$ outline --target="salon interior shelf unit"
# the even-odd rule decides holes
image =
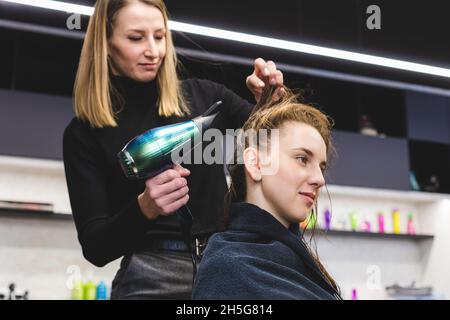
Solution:
[[[59,160],[36,158],[28,157],[24,157],[4,155],[0,155],[0,167],[4,169],[15,170],[19,170],[22,172],[43,172],[57,174],[64,174],[64,166],[63,161]]]
[[[328,230],[318,229],[315,231],[317,236],[339,236],[348,237],[365,238],[388,239],[411,240],[416,241],[427,240],[431,240],[435,237],[433,235],[419,234],[410,235],[408,234],[379,233],[371,232],[354,231],[338,230]],[[307,235],[311,234],[311,232],[308,228],[305,233]]]
[[[431,235],[426,235],[418,234],[414,235],[402,234],[382,233],[368,232],[355,231],[337,230],[331,230],[317,229],[316,234],[320,236],[340,236],[351,237],[366,238],[389,239],[399,239],[414,240],[416,241],[432,239],[435,237]],[[0,217],[8,217],[49,219],[62,220],[71,220],[73,219],[71,214],[63,213],[41,212],[22,210],[14,210],[0,209]],[[305,233],[310,235],[311,231],[308,228]]]
[[[45,212],[34,211],[5,209],[1,208],[0,211],[0,217],[12,217],[25,218],[44,219],[67,220],[73,220],[73,218],[72,214],[68,213],[58,213],[43,211]]]
[[[406,191],[371,188],[358,187],[334,185],[329,185],[327,187],[331,197],[336,196],[343,196],[351,198],[366,198],[384,200],[397,200],[420,204],[424,204],[446,199],[450,201],[450,195],[448,194],[433,193],[414,191]],[[322,198],[326,198],[327,196],[325,187],[321,195]]]

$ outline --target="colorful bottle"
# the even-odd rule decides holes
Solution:
[[[350,215],[350,220],[351,230],[353,231],[357,231],[358,229],[358,221],[357,216],[355,212],[351,212]]]
[[[331,229],[331,213],[328,208],[324,211],[325,226],[325,230],[327,231]]]
[[[107,289],[106,285],[103,281],[99,281],[101,282],[97,285],[96,292],[96,299],[99,300],[107,300]]]
[[[413,214],[410,212],[408,215],[407,230],[407,234],[412,235],[416,234],[413,221]]]
[[[369,220],[365,220],[363,226],[363,231],[366,232],[371,232],[371,224]]]
[[[358,300],[357,290],[356,289],[352,289],[352,300]]]
[[[378,215],[378,229],[379,233],[385,233],[385,228],[384,217],[383,213],[380,212]]]
[[[312,211],[309,215],[307,223],[308,223],[307,225],[307,229],[314,229],[316,227],[317,221],[317,217]]]
[[[82,281],[80,279],[76,279],[73,283],[73,287],[71,293],[71,299],[74,300],[83,300],[84,296],[83,287]]]
[[[96,286],[93,280],[93,276],[91,272],[88,276],[88,280],[84,285],[84,300],[95,300],[96,298]]]
[[[396,234],[400,234],[401,232],[401,231],[400,213],[398,209],[394,209],[392,214],[393,224],[393,233]]]

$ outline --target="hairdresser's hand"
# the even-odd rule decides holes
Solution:
[[[269,60],[267,62],[261,58],[257,58],[254,62],[254,70],[252,74],[246,78],[246,84],[249,89],[254,95],[257,102],[258,102],[261,96],[262,92],[265,87],[270,85],[276,87],[276,88],[273,94],[273,98],[276,99],[280,98],[284,94],[283,83],[283,75],[281,71],[277,70],[276,66],[274,62]]]
[[[138,203],[143,214],[150,219],[155,219],[161,215],[165,216],[173,214],[178,209],[187,203],[189,198],[188,191],[189,191],[185,177],[191,173],[186,169],[177,164],[171,169],[169,169],[152,178],[145,180],[146,187],[143,193],[138,196]]]

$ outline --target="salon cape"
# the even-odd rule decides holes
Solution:
[[[268,212],[252,204],[241,202],[232,204],[230,209],[229,226],[225,232],[217,233],[210,238],[199,268],[195,281],[193,291],[193,299],[309,299],[340,299],[339,295],[324,277],[300,238],[301,232],[298,224],[291,225],[289,229],[285,227]]]

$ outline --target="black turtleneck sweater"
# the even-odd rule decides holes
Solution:
[[[221,111],[211,126],[223,131],[227,128],[234,129],[241,127],[251,112],[252,105],[223,86],[207,80],[192,79],[183,81],[182,87],[192,113],[186,117],[162,117],[158,115],[156,104],[158,94],[155,81],[147,83],[140,83],[124,77],[112,77],[113,86],[120,94],[124,103],[113,102],[113,108],[118,112],[117,127],[91,128],[89,124],[77,118],[73,119],[64,132],[63,145],[63,155],[67,182],[72,211],[83,253],[86,259],[97,266],[102,266],[139,248],[144,248],[156,237],[178,239],[182,237],[177,216],[159,217],[153,221],[148,220],[140,210],[137,200],[138,195],[145,190],[145,181],[133,181],[127,180],[118,162],[117,154],[129,140],[149,129],[167,124],[181,122],[202,114],[217,100],[223,100]],[[223,212],[223,200],[226,188],[223,164],[202,165],[183,165],[192,172],[187,178],[190,198],[188,205],[194,217],[193,235],[207,234],[215,231]]]

